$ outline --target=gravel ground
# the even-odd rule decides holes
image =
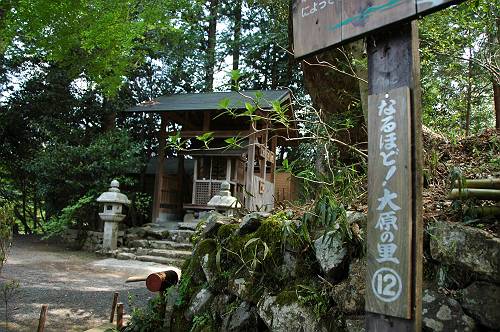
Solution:
[[[122,261],[114,259],[104,259],[93,254],[69,249],[60,244],[40,240],[34,237],[23,236],[15,238],[10,254],[0,277],[0,331],[36,331],[41,305],[48,304],[48,317],[45,331],[82,331],[99,325],[108,320],[114,291],[120,292],[120,301],[125,303],[125,313],[131,313],[127,298],[129,294],[135,298],[133,306],[144,306],[154,294],[148,292],[143,283],[123,283],[130,276],[166,270],[164,265],[135,261]],[[18,291],[8,299],[8,315],[9,325],[5,326],[5,295],[1,287],[7,280],[17,279],[20,284]]]

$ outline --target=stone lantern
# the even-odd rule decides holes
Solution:
[[[213,207],[219,212],[227,216],[233,216],[235,210],[241,207],[241,205],[235,197],[231,196],[230,187],[230,183],[226,181],[222,181],[220,191],[218,195],[213,196],[207,204],[207,206]]]
[[[99,215],[104,222],[103,246],[103,250],[117,250],[117,245],[118,231],[119,223],[126,217],[122,212],[122,208],[124,204],[126,205],[131,204],[126,195],[122,194],[119,189],[119,183],[117,180],[113,180],[108,191],[101,194],[96,201],[103,204],[103,211]]]

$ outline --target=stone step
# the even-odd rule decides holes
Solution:
[[[143,227],[139,227],[128,229],[124,237],[127,241],[125,242],[129,242],[140,239],[159,240],[168,240],[181,243],[189,243],[190,237],[194,234],[194,230],[190,229],[168,229],[163,227],[155,226],[145,226]],[[175,227],[178,228],[177,223],[175,223]]]
[[[192,243],[185,243],[166,240],[132,240],[128,245],[129,247],[134,248],[146,248],[161,249],[184,250],[192,250]]]
[[[116,255],[116,259],[123,260],[134,260],[136,259],[136,255],[132,253],[128,252],[118,252]]]
[[[186,259],[191,256],[191,251],[180,250],[160,249],[137,248],[136,252],[135,254],[139,256],[156,256],[175,259]]]
[[[185,260],[183,259],[179,259],[169,258],[157,256],[141,255],[143,256],[136,256],[136,259],[140,261],[151,262],[157,263],[165,265],[169,265],[181,268]]]
[[[190,243],[190,239],[191,237],[195,232],[192,230],[183,229],[181,230],[170,230],[167,237],[168,240],[181,243]]]
[[[201,221],[196,219],[190,222],[181,222],[177,223],[177,226],[179,230],[188,230],[195,231],[198,226],[198,223]]]

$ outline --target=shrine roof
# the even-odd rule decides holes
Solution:
[[[291,97],[288,90],[248,90],[246,91],[235,91],[221,92],[180,94],[168,95],[162,96],[151,101],[144,102],[126,110],[126,112],[177,112],[217,110],[222,109],[220,102],[227,99],[229,107],[233,109],[245,109],[245,103],[255,104],[256,99],[261,108],[267,109],[272,107],[271,102],[276,101],[283,102]],[[256,97],[260,94],[260,99]]]

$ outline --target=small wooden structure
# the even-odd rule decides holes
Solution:
[[[152,112],[159,113],[161,117],[161,126],[158,135],[159,141],[152,217],[153,221],[178,220],[188,211],[199,211],[211,209],[206,205],[211,197],[218,193],[222,182],[229,181],[231,188],[231,194],[239,199],[243,206],[250,210],[262,209],[269,210],[274,206],[274,190],[277,146],[285,144],[285,137],[297,132],[284,126],[278,126],[268,119],[268,111],[272,109],[272,102],[278,101],[283,109],[287,110],[288,116],[292,116],[289,91],[284,90],[255,91],[184,94],[165,96],[129,109],[128,112]],[[166,142],[169,136],[176,136],[190,140],[188,150],[175,152],[175,173],[165,174],[165,163],[173,163],[172,158],[165,158]],[[220,103],[225,100],[230,109],[240,114],[246,111],[249,105],[259,105],[254,115],[260,115],[259,120],[252,123],[249,116],[234,116],[222,109]],[[208,133],[211,135],[208,150],[204,143],[196,138]],[[186,171],[185,162],[194,160],[192,173]],[[234,137],[238,139],[238,145],[228,146],[227,140]]]

